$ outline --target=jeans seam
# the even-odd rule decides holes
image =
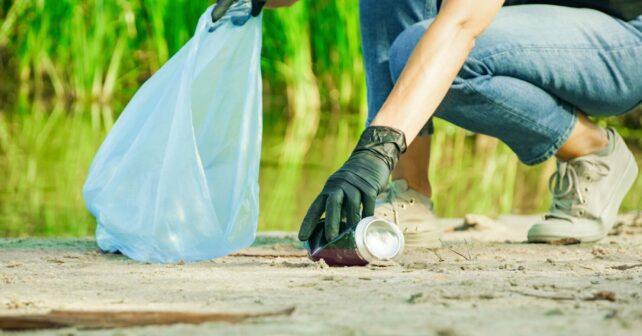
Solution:
[[[541,47],[518,47],[513,49],[500,51],[484,56],[480,58],[474,57],[476,59],[483,62],[487,59],[496,57],[505,54],[509,54],[519,52],[532,52],[536,51],[559,52],[577,52],[596,51],[605,52],[609,53],[619,51],[626,49],[635,49],[642,48],[642,45],[630,45],[614,48],[600,48],[596,47],[576,48],[563,48]]]
[[[469,81],[464,79],[463,81],[466,86],[472,91],[486,101],[498,107],[507,112],[521,121],[529,124],[536,125],[533,129],[539,132],[544,133],[555,132],[557,131],[537,124],[536,120],[525,117],[524,118],[524,114],[515,113],[510,106],[507,106],[501,103],[477,90],[473,87]]]
[[[559,131],[546,127],[537,124],[537,121],[525,117],[521,114],[516,113],[509,107],[491,98],[477,90],[467,81],[467,80],[463,80],[464,84],[473,92],[486,101],[498,107],[507,112],[512,116],[535,127],[531,128],[534,130],[541,133],[559,133]],[[572,111],[571,116],[572,116],[570,124],[551,146],[542,154],[537,156],[533,159],[527,160],[520,159],[525,165],[534,165],[542,162],[546,160],[556,153],[559,148],[563,145],[568,137],[569,137],[575,123],[577,117],[574,111]]]

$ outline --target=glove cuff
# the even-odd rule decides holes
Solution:
[[[366,128],[362,134],[354,152],[367,151],[372,152],[385,161],[391,171],[395,167],[400,155],[406,151],[407,147],[404,133],[397,129],[385,126],[371,126]]]
[[[357,148],[388,143],[394,144],[400,153],[404,153],[407,148],[405,134],[400,130],[386,126],[371,126],[366,128],[362,134],[358,143]]]

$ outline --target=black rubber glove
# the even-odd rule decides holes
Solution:
[[[325,212],[325,234],[328,241],[334,239],[339,233],[341,219],[345,217],[349,226],[354,225],[360,221],[361,217],[373,216],[376,197],[383,189],[387,183],[390,173],[395,166],[400,156],[406,149],[405,134],[401,131],[390,127],[380,126],[370,126],[363,132],[356,147],[347,161],[339,170],[329,177],[321,193],[311,205],[304,219],[299,232],[299,239],[304,242],[309,239],[323,213]]]
[[[255,17],[259,15],[264,5],[266,4],[267,0],[252,0],[252,6],[251,15]]]

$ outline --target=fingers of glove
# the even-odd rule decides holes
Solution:
[[[363,205],[362,218],[369,217],[374,215],[375,203],[377,194],[373,193],[365,192],[361,194],[362,200]]]
[[[300,241],[307,241],[312,234],[322,215],[325,210],[326,202],[326,195],[319,195],[313,202],[309,208],[303,220],[298,236]]]
[[[344,206],[347,222],[350,225],[356,225],[360,221],[361,217],[360,211],[361,199],[361,192],[355,187],[351,185],[347,185],[343,187],[345,195],[343,203]]]
[[[326,207],[325,211],[326,215],[325,220],[325,229],[326,239],[330,241],[338,236],[339,232],[340,225],[342,204],[344,197],[343,189],[336,189],[328,194],[326,202]]]

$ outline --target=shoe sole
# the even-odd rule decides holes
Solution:
[[[625,193],[621,193],[619,197],[615,193],[607,206],[603,211],[603,213],[614,213],[613,218],[609,218],[605,221],[612,224],[604,231],[607,231],[597,235],[581,236],[572,236],[557,234],[542,234],[528,235],[528,241],[535,243],[550,243],[559,241],[565,239],[575,239],[583,243],[595,242],[605,237],[613,226],[616,216],[623,200],[628,193],[635,182],[638,174],[638,170],[637,163],[633,157],[628,163],[626,168],[622,176],[615,189],[623,188],[628,191]],[[616,209],[613,208],[617,205]]]

